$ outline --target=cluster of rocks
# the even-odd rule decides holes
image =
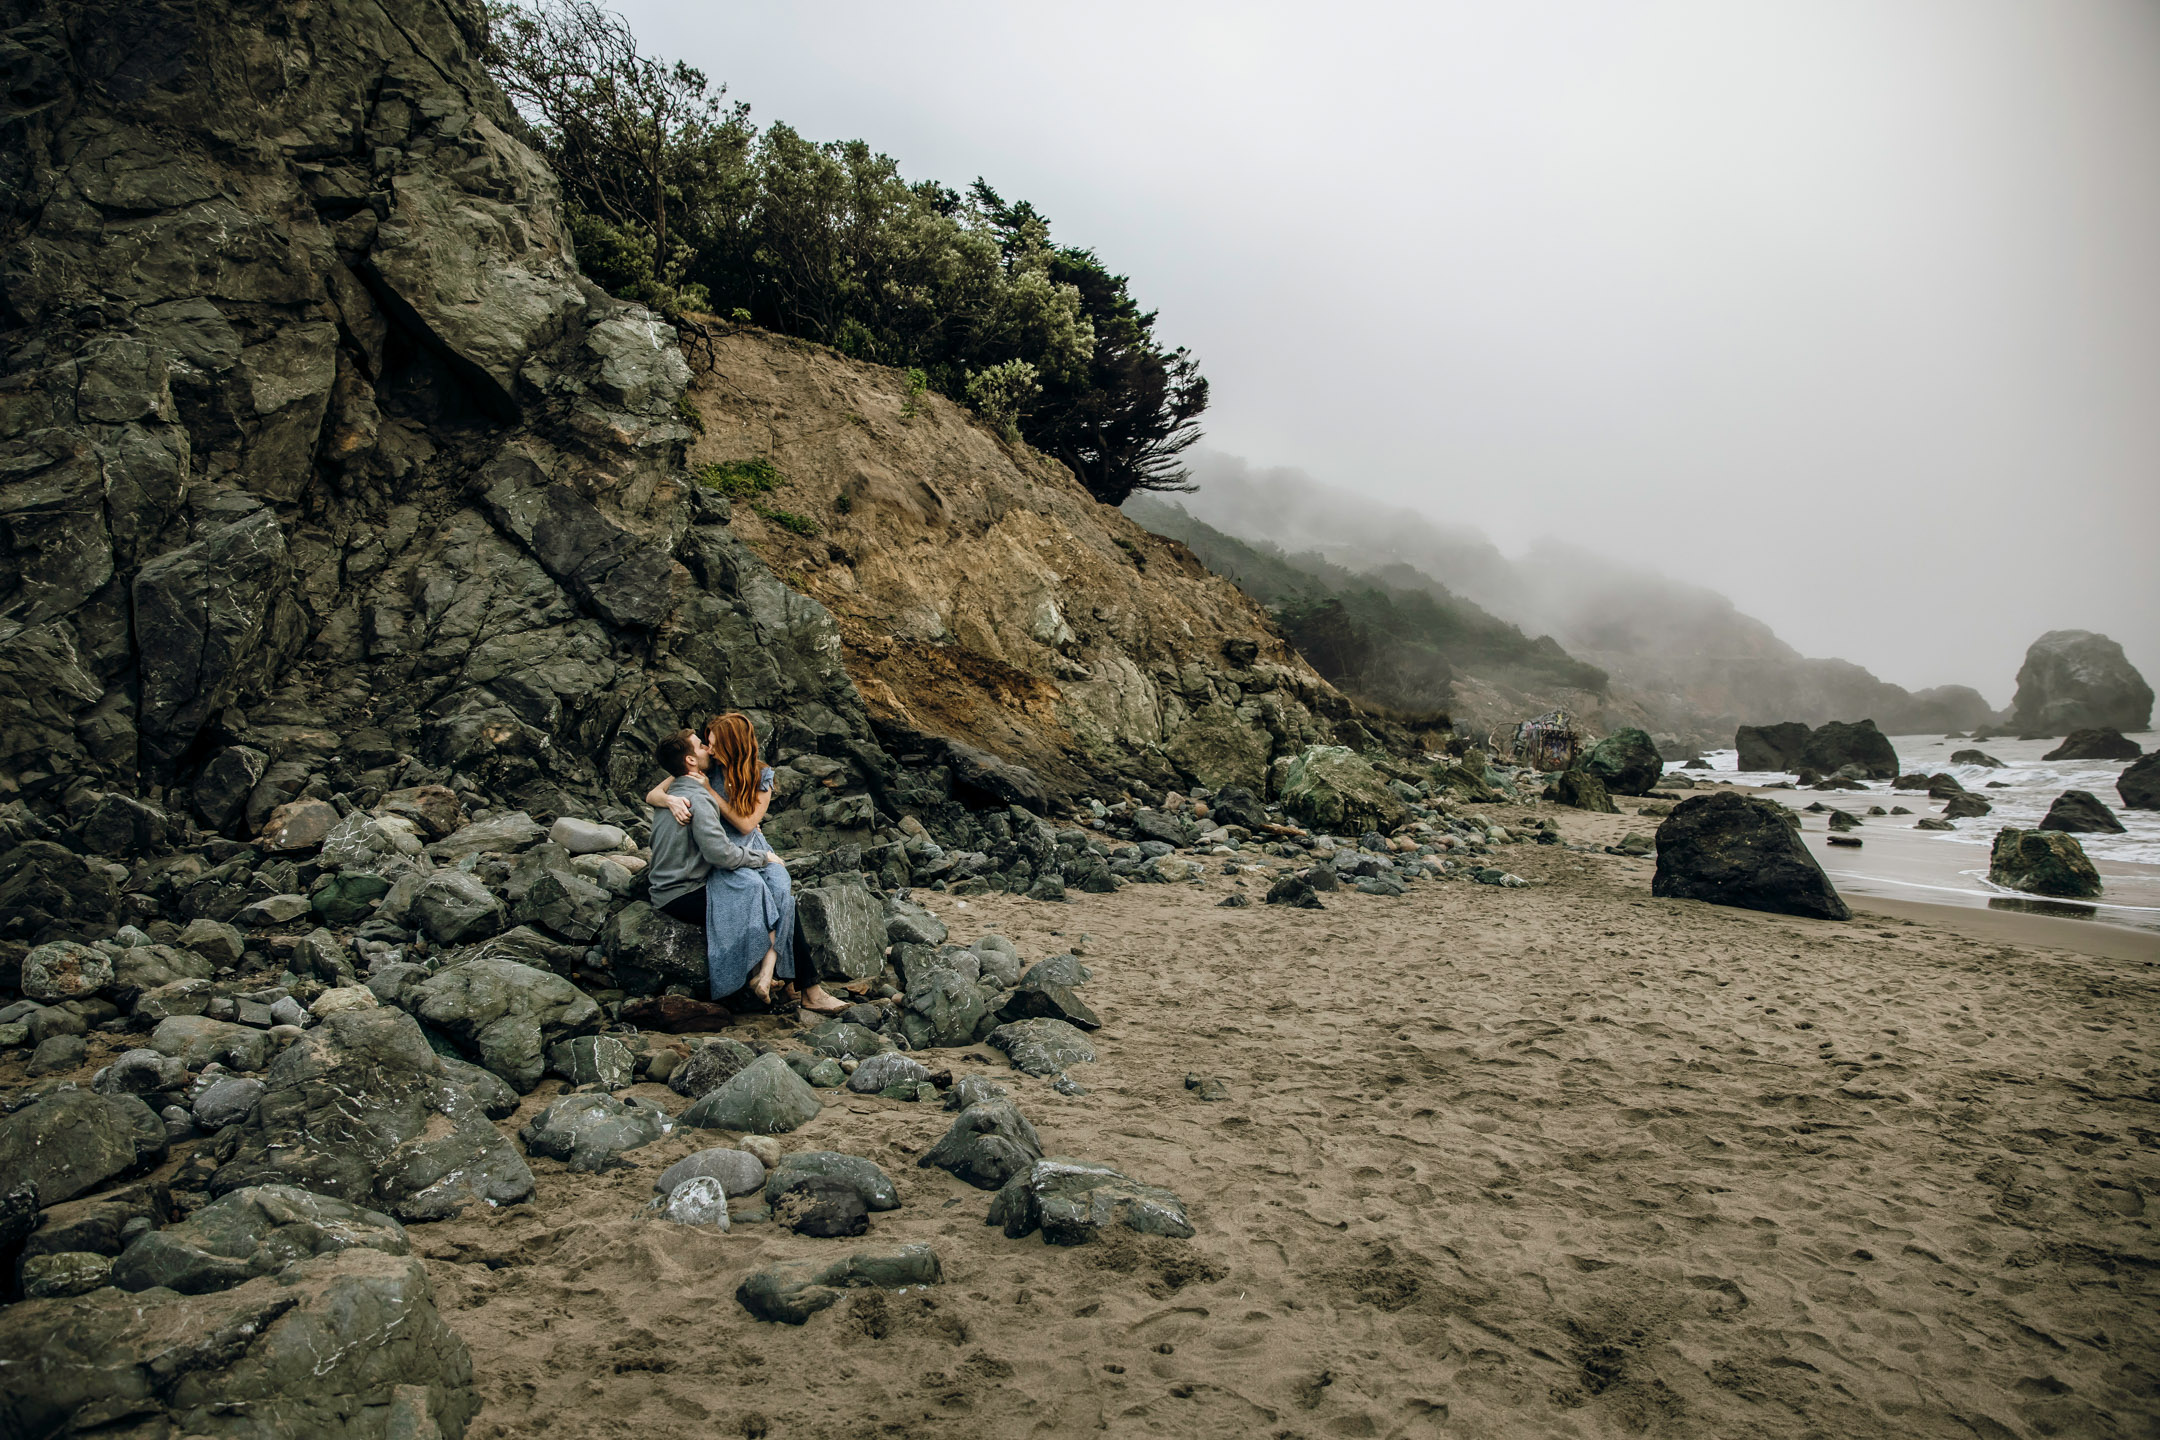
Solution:
[[[445,850],[411,852],[359,925],[291,932],[325,916],[306,902],[354,873],[322,867],[299,907],[176,924],[163,918],[95,940],[50,939],[26,952],[16,974],[27,998],[2,1013],[0,1042],[27,1048],[46,1076],[0,1100],[0,1262],[20,1310],[53,1325],[45,1306],[66,1302],[76,1320],[41,1335],[36,1353],[60,1368],[92,1363],[70,1347],[111,1334],[81,1318],[146,1305],[176,1323],[201,1311],[182,1298],[265,1284],[309,1287],[310,1326],[362,1324],[340,1308],[357,1289],[411,1317],[421,1354],[407,1377],[431,1391],[420,1414],[451,1430],[472,1410],[466,1354],[437,1318],[401,1227],[532,1196],[531,1156],[594,1172],[685,1127],[740,1137],[674,1164],[656,1182],[655,1218],[714,1229],[765,1221],[817,1239],[863,1236],[874,1213],[900,1205],[899,1188],[872,1160],[825,1150],[786,1152],[770,1137],[798,1130],[822,1112],[825,1090],[942,1105],[955,1113],[948,1135],[921,1160],[995,1194],[988,1223],[1072,1245],[1113,1224],[1157,1234],[1192,1234],[1177,1196],[1097,1162],[1050,1157],[1008,1090],[978,1073],[956,1081],[935,1051],[987,1042],[1019,1073],[1082,1094],[1069,1069],[1096,1060],[1084,943],[1031,964],[995,933],[962,946],[928,908],[823,855],[823,878],[801,891],[809,946],[830,979],[853,982],[862,999],[780,1045],[678,1038],[623,1023],[624,1014],[690,998],[585,991],[573,979],[589,952],[566,937],[567,856],[634,870],[642,855],[611,827],[561,820],[546,834],[520,816],[516,824],[471,823],[450,832]],[[937,1283],[935,1252],[905,1247],[753,1273],[739,1295],[754,1315],[799,1323],[849,1285]],[[323,847],[396,831],[381,807],[341,818]],[[640,945],[691,953],[697,934],[647,910]],[[563,1090],[508,1137],[498,1125],[548,1076]],[[272,1384],[246,1363],[232,1364],[207,1393],[229,1396]],[[85,1076],[91,1036],[143,1038]],[[595,899],[583,925],[596,940],[631,911]],[[455,877],[470,903],[423,910],[435,881]],[[406,927],[381,915],[401,886],[412,892]],[[685,1106],[626,1092],[641,1081],[663,1083]]]
[[[1270,800],[1240,786],[1166,793],[1155,804],[1090,802],[1070,837],[1084,853],[1065,873],[1083,869],[1082,889],[1109,890],[1135,883],[1198,883],[1211,872],[1266,880],[1268,902],[1324,907],[1318,895],[1348,888],[1364,894],[1400,896],[1421,879],[1464,880],[1518,886],[1528,882],[1483,861],[1497,845],[1561,842],[1555,822],[1528,816],[1511,829],[1468,807],[1521,802],[1533,791],[1534,772],[1496,766],[1475,749],[1456,759],[1429,756],[1416,762],[1322,745],[1276,765]],[[1235,892],[1222,903],[1233,906],[1250,903],[1244,894]]]
[[[1764,726],[1740,726],[1734,735],[1740,771],[1793,773],[1800,784],[1831,788],[1863,788],[1863,781],[1892,779],[1898,772],[1898,760],[1893,746],[1871,718],[1853,722],[1832,721],[1812,728],[1798,721]]]

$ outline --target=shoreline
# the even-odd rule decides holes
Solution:
[[[914,1162],[953,1119],[938,1107],[840,1093],[783,1148],[848,1150],[884,1165],[903,1198],[860,1242],[816,1242],[747,1223],[728,1235],[688,1234],[640,1214],[658,1169],[725,1136],[681,1130],[595,1177],[537,1159],[535,1202],[415,1229],[445,1313],[470,1343],[485,1403],[472,1440],[548,1432],[571,1439],[699,1428],[766,1434],[1269,1436],[1888,1434],[2144,1433],[2160,1412],[2132,1357],[2160,1353],[2148,1200],[2160,1191],[2160,984],[2147,965],[1863,909],[1843,924],[1650,898],[1648,861],[1523,844],[1494,852],[1530,889],[1421,881],[1401,898],[1328,893],[1319,912],[1259,904],[1220,906],[1232,876],[1047,902],[922,894],[963,942],[995,929],[1032,961],[1087,938],[1085,998],[1104,1019],[1075,1095],[1018,1074],[985,1045],[938,1053],[943,1064],[1006,1084],[1051,1153],[1104,1161],[1183,1196],[1198,1232],[1189,1242],[1132,1237],[1065,1250],[984,1226],[989,1195]],[[937,1247],[946,1283],[899,1296],[856,1292],[800,1330],[751,1321],[731,1297],[743,1273],[778,1260],[911,1241]],[[1570,841],[1609,843],[1651,819],[1502,804],[1491,815],[1555,814]],[[1220,1078],[1229,1099],[1203,1102],[1186,1077]]]

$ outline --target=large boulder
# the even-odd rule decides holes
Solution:
[[[2144,753],[2138,743],[2127,738],[2118,730],[2106,727],[2074,729],[2060,745],[2042,756],[2043,761],[2088,760],[2125,760],[2138,758]]]
[[[1600,740],[1580,762],[1581,767],[1598,777],[1610,794],[1638,796],[1648,793],[1663,774],[1664,762],[1649,734],[1639,729],[1623,728]]]
[[[296,1041],[269,1067],[263,1094],[230,1134],[238,1135],[229,1158],[213,1175],[209,1188],[218,1195],[255,1185],[287,1184],[381,1210],[408,1221],[445,1218],[474,1203],[507,1204],[525,1200],[534,1188],[531,1172],[510,1141],[494,1127],[469,1091],[452,1080],[418,1023],[402,1010],[384,1007],[335,1013]]]
[[[214,832],[227,832],[240,821],[250,795],[263,778],[270,764],[269,755],[259,750],[242,744],[223,748],[206,763],[194,781],[190,797],[197,814],[207,828]]]
[[[683,1126],[762,1134],[783,1133],[794,1130],[816,1116],[824,1108],[815,1091],[777,1054],[765,1053],[693,1104],[679,1119]]]
[[[2117,780],[2118,793],[2124,809],[2160,810],[2160,750],[2129,765]]]
[[[907,993],[906,1008],[900,1019],[901,1032],[913,1049],[965,1046],[975,1042],[992,1008],[991,1000],[981,986],[954,969],[921,970],[912,978]]]
[[[506,910],[501,900],[474,876],[449,869],[429,876],[420,884],[409,909],[415,927],[440,944],[453,946],[494,935],[504,928]]]
[[[279,1435],[335,1440],[405,1440],[460,1435],[479,1408],[468,1348],[437,1312],[424,1264],[412,1257],[359,1246],[313,1258],[229,1289],[191,1296],[158,1289],[135,1294],[109,1287],[70,1299],[31,1300],[0,1311],[0,1350],[12,1363],[0,1367],[0,1410],[8,1435],[37,1436],[107,1432],[124,1416],[127,1435],[196,1435],[208,1440],[262,1440]]]
[[[39,1204],[49,1207],[83,1194],[111,1180],[148,1167],[164,1159],[168,1143],[164,1124],[145,1103],[132,1095],[63,1089],[0,1118],[0,1195],[8,1195],[24,1184],[34,1185]]]
[[[2125,827],[2098,797],[2087,791],[2072,789],[2058,796],[2037,828],[2043,831],[2070,833],[2125,833]]]
[[[873,896],[857,875],[834,877],[797,893],[797,920],[805,946],[821,978],[852,983],[876,977],[882,971],[886,941],[886,918],[883,903]]]
[[[1835,920],[1849,919],[1851,914],[1784,810],[1773,802],[1727,790],[1685,798],[1660,826],[1656,834],[1657,858],[1652,895]]]
[[[680,922],[654,909],[646,900],[635,900],[611,917],[602,931],[601,948],[616,984],[631,996],[655,995],[672,985],[691,986],[703,991],[709,982],[704,929]]]
[[[765,1183],[765,1197],[769,1203],[775,1201],[798,1179],[806,1175],[822,1176],[845,1183],[859,1194],[868,1212],[889,1211],[900,1207],[900,1202],[894,1182],[880,1167],[866,1158],[833,1151],[797,1151],[783,1155]]]
[[[1372,830],[1390,831],[1403,822],[1407,813],[1403,803],[1369,762],[1351,750],[1340,746],[1311,746],[1285,766],[1280,785],[1280,800],[1286,812],[1300,823],[1325,832],[1356,834]]]
[[[1000,1025],[988,1037],[991,1046],[1006,1053],[1011,1064],[1026,1073],[1038,1076],[1055,1076],[1074,1064],[1092,1063],[1096,1058],[1096,1052],[1083,1033],[1067,1022],[1055,1019],[1028,1019]]]
[[[536,926],[567,941],[583,945],[597,939],[607,921],[610,896],[605,889],[573,871],[559,846],[545,845],[529,853],[514,874],[509,888],[510,918],[517,923]],[[540,863],[529,863],[544,851],[549,852]]]
[[[448,836],[427,845],[427,853],[436,860],[453,862],[466,856],[489,852],[519,854],[544,840],[547,832],[525,812],[517,811],[490,816],[485,820],[469,823]]]
[[[450,1035],[466,1054],[522,1092],[529,1092],[545,1073],[547,1048],[570,1037],[596,1031],[603,1016],[597,1004],[568,981],[552,973],[506,959],[484,956],[448,967],[407,990],[401,996],[404,1007]]]
[[[1036,1161],[1025,1172],[1014,1175],[1000,1190],[990,1208],[988,1223],[1001,1225],[1008,1238],[1021,1238],[1040,1229],[1045,1243],[1065,1245],[1087,1244],[1115,1225],[1143,1234],[1188,1239],[1195,1233],[1179,1197],[1167,1189],[1141,1183],[1102,1163],[1051,1156]]]
[[[2080,729],[2103,727],[2125,732],[2150,729],[2155,692],[2127,659],[2120,644],[2096,632],[2065,630],[2047,632],[2031,645],[2019,672],[2012,708],[2012,726],[2025,735],[2057,735]]]
[[[755,1052],[739,1041],[723,1038],[700,1045],[693,1045],[686,1058],[674,1067],[667,1080],[670,1089],[688,1099],[695,1101],[716,1090],[739,1074],[757,1058]]]
[[[1041,1140],[1034,1129],[1008,1098],[981,1101],[960,1111],[945,1135],[919,1159],[918,1166],[941,1168],[979,1189],[996,1190],[1042,1158]]]
[[[1596,774],[1584,769],[1572,769],[1562,773],[1554,783],[1554,799],[1559,804],[1597,813],[1619,813],[1604,783]]]
[[[567,1095],[553,1102],[518,1132],[530,1153],[562,1161],[573,1171],[595,1172],[625,1164],[620,1154],[662,1138],[671,1128],[664,1111],[653,1101],[587,1093]]]
[[[1898,774],[1898,762],[1894,747],[1871,718],[1854,722],[1830,721],[1812,731],[1801,749],[1800,768],[1813,769],[1825,775],[1833,775],[1849,766],[1855,767],[1868,780],[1891,780]]]
[[[139,1291],[161,1286],[187,1295],[227,1289],[259,1276],[276,1274],[292,1262],[362,1246],[398,1256],[411,1252],[404,1228],[388,1215],[288,1185],[242,1188],[211,1202],[175,1225],[139,1235],[113,1264],[112,1283],[127,1291]]]
[[[1765,726],[1740,726],[1736,732],[1735,745],[1738,752],[1737,768],[1743,772],[1795,772],[1799,768],[1811,730],[1802,722],[1782,722]]]
[[[131,1006],[145,993],[178,983],[210,980],[216,968],[210,960],[190,949],[158,944],[146,944],[126,948],[112,958],[112,979],[105,992],[117,1003]]]
[[[2075,836],[2057,831],[2028,830],[2006,827],[1997,834],[1991,850],[1989,880],[2006,888],[2040,895],[2089,899],[2102,893],[2102,881]]]
[[[15,940],[34,945],[60,939],[87,941],[110,935],[114,929],[118,893],[112,875],[104,866],[47,840],[29,840],[0,856],[0,940]]]
[[[267,1032],[250,1026],[193,1015],[178,1014],[160,1021],[149,1038],[149,1048],[163,1055],[174,1057],[195,1070],[216,1061],[237,1072],[259,1071],[269,1062],[273,1044]]]
[[[115,968],[111,957],[96,947],[70,941],[54,941],[34,947],[21,961],[19,988],[28,999],[50,1004],[94,996],[112,984]]]

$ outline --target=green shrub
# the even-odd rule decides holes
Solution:
[[[771,492],[785,483],[785,479],[770,460],[763,457],[709,464],[695,472],[695,479],[706,488],[735,500],[749,500],[758,495]]]
[[[754,512],[768,521],[801,536],[812,536],[818,533],[819,527],[815,519],[782,509],[753,503],[751,507]]]
[[[900,413],[903,420],[911,420],[922,412],[922,398],[929,388],[929,377],[923,369],[911,366],[905,371],[906,391]]]

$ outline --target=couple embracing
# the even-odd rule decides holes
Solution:
[[[742,714],[713,716],[703,735],[684,729],[661,739],[655,757],[670,776],[645,796],[655,810],[649,872],[652,906],[675,919],[705,929],[710,998],[723,1002],[747,990],[761,1008],[772,1000],[776,980],[790,982],[803,1009],[833,1014],[845,1006],[822,988],[797,942],[794,900],[787,871],[759,828],[772,800],[773,770],[762,765],[755,730]]]

